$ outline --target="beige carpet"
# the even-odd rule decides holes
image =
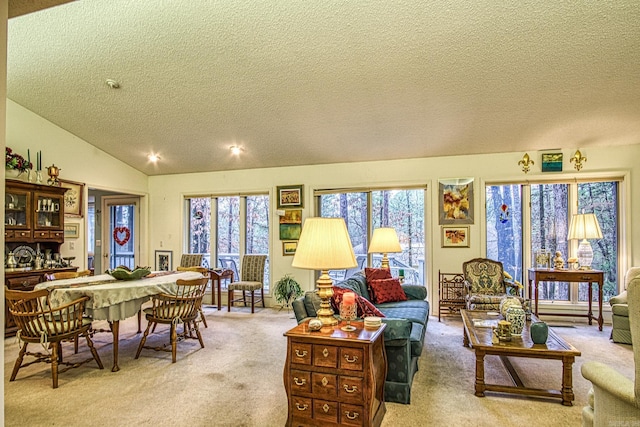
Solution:
[[[282,371],[285,359],[286,341],[282,334],[296,323],[289,312],[260,308],[253,316],[245,308],[236,308],[230,313],[205,307],[209,328],[204,330],[205,348],[201,350],[196,340],[180,343],[177,364],[170,363],[170,353],[144,351],[138,360],[133,359],[139,341],[134,318],[121,324],[120,357],[121,372],[110,372],[112,360],[109,334],[99,334],[95,340],[106,369],[100,371],[91,363],[60,375],[60,388],[52,390],[48,365],[38,364],[22,369],[15,382],[8,381],[18,349],[15,339],[5,339],[5,426],[281,426],[286,423],[287,403],[282,380]],[[610,326],[600,333],[595,326],[564,327],[555,329],[583,353],[574,366],[575,407],[565,407],[555,401],[507,395],[491,394],[482,399],[473,395],[474,361],[472,350],[463,347],[461,321],[449,316],[440,323],[433,316],[429,322],[425,347],[414,382],[411,405],[388,404],[383,426],[440,426],[445,425],[494,426],[528,425],[545,426],[580,426],[580,410],[585,403],[590,384],[581,377],[579,367],[586,360],[599,360],[615,366],[628,377],[633,377],[633,356],[630,346],[614,344],[609,341]],[[515,364],[528,386],[560,388],[561,362],[522,359]],[[507,381],[506,373],[499,360],[489,357],[486,376]],[[68,361],[74,357],[66,346]],[[164,340],[167,334],[151,338]],[[84,344],[82,357],[88,353]]]

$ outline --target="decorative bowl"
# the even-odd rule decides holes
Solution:
[[[120,266],[106,272],[113,277],[118,280],[135,280],[140,279],[152,273],[149,267],[136,267],[136,269],[132,270],[125,266]]]

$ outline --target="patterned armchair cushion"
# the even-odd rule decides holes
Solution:
[[[503,267],[501,263],[487,259],[477,258],[463,263],[463,273],[469,287],[470,294],[498,295],[502,295],[506,294],[506,288],[504,282]]]

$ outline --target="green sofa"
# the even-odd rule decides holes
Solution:
[[[385,385],[385,401],[398,403],[409,404],[411,395],[411,386],[414,374],[418,369],[418,360],[423,350],[424,340],[429,314],[429,304],[426,300],[427,292],[425,286],[415,285],[402,285],[408,301],[392,302],[374,305],[386,316],[381,320],[387,325],[384,332],[384,338],[388,367]],[[292,304],[298,324],[316,316],[316,311],[320,305],[320,300],[315,291],[308,291],[304,296],[297,299]],[[370,297],[364,272],[359,272],[349,278],[333,285],[351,290],[370,301]]]

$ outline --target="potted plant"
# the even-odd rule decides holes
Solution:
[[[275,298],[278,303],[284,303],[283,307],[289,308],[292,301],[303,294],[303,292],[298,282],[292,277],[288,273],[280,279],[275,283],[274,294]]]

